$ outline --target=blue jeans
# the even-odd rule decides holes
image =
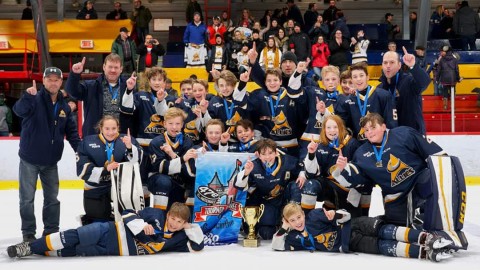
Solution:
[[[322,71],[322,67],[313,67],[313,69],[314,73],[318,76],[318,80],[322,80],[321,71]]]
[[[31,234],[36,235],[36,220],[34,210],[34,203],[37,179],[40,176],[43,192],[44,200],[42,213],[42,217],[44,225],[44,235],[59,231],[60,203],[57,198],[59,191],[59,179],[57,165],[45,166],[33,165],[20,158],[19,175],[19,188],[20,210],[20,214],[22,222],[21,229],[23,235]]]

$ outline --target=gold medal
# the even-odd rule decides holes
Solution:
[[[376,162],[376,167],[380,168],[383,167],[382,162],[381,160]]]
[[[111,104],[116,105],[117,103],[117,99],[112,99]]]

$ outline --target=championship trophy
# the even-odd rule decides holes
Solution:
[[[244,220],[248,225],[248,234],[245,239],[244,237],[243,243],[244,247],[258,247],[259,245],[259,240],[255,233],[255,225],[256,225],[263,214],[264,210],[264,205],[262,204],[259,206],[250,206],[246,207],[240,206],[240,212]]]

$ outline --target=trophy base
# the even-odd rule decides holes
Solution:
[[[261,244],[260,243],[259,239],[244,239],[243,242],[243,246],[246,247],[257,247]]]

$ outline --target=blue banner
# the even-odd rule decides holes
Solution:
[[[242,217],[240,213],[240,205],[245,205],[246,197],[247,192],[235,189],[234,184],[238,172],[241,171],[249,156],[253,160],[255,155],[247,153],[237,153],[207,152],[204,154],[200,154],[196,161],[196,174],[193,221],[199,224],[205,234],[204,243],[211,246],[233,243],[237,243],[239,231],[242,224]]]

